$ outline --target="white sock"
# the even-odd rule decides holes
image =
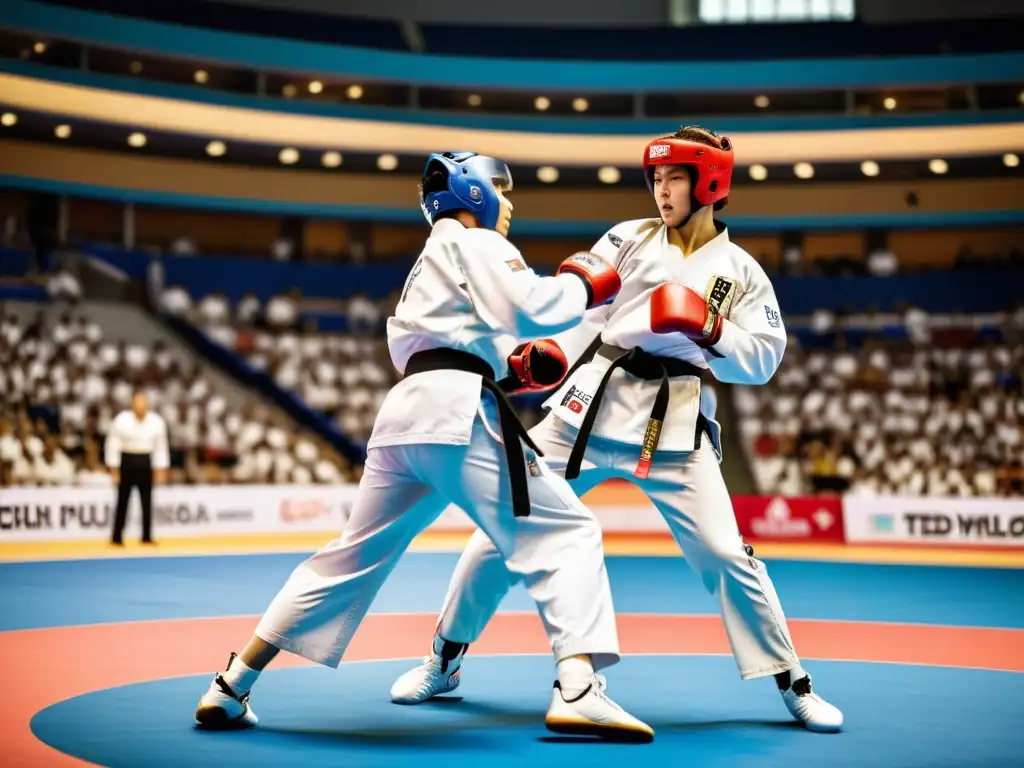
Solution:
[[[231,662],[228,669],[222,675],[222,676],[234,693],[240,697],[247,693],[251,688],[260,674],[260,670],[254,670],[241,661],[240,657],[236,656]]]
[[[558,661],[557,666],[557,675],[561,690],[564,698],[571,698],[580,694],[593,682],[595,672],[590,657],[571,657]]]

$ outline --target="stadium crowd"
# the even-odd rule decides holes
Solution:
[[[735,387],[735,403],[760,492],[770,494],[833,493],[894,494],[940,496],[1004,496],[1024,494],[1024,306],[997,319],[1002,328],[985,330],[972,323],[931,317],[920,309],[909,309],[905,317],[905,340],[872,332],[858,348],[847,343],[845,332],[830,318],[819,318],[815,326],[820,344],[804,349],[792,339],[779,372],[765,388]]]
[[[0,410],[0,485],[108,485],[112,481],[103,464],[104,439],[113,417],[129,405],[136,387],[147,393],[151,408],[166,419],[172,451],[171,483],[335,483],[356,479],[361,472],[316,437],[294,433],[288,420],[253,400],[237,408],[198,366],[189,367],[159,340],[151,346],[108,341],[98,323],[67,311],[51,326],[41,312],[28,323],[12,313],[0,317],[0,395],[5,406]]]
[[[320,333],[314,319],[302,319],[302,296],[297,290],[271,297],[264,306],[254,294],[245,294],[233,307],[223,294],[211,294],[194,300],[183,286],[169,286],[160,297],[161,310],[191,322],[219,344],[243,357],[254,369],[267,372],[281,388],[295,393],[310,407],[331,419],[348,435],[358,440],[368,440],[377,413],[388,391],[396,381],[386,342],[379,334],[383,321],[394,309],[395,297],[377,302],[360,293],[348,300],[344,309],[348,333]]]

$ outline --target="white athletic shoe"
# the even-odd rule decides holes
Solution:
[[[555,682],[550,706],[545,721],[546,729],[559,734],[594,736],[611,741],[648,743],[654,739],[654,732],[652,728],[627,712],[605,694],[606,682],[603,676],[595,674],[593,680],[581,694],[565,699],[559,683]]]
[[[457,689],[460,683],[461,665],[467,646],[446,642],[440,652],[432,650],[431,654],[425,657],[421,665],[401,675],[392,686],[390,696],[393,703],[407,705],[417,704],[439,695],[449,693]]]
[[[780,689],[785,705],[795,719],[803,723],[807,729],[816,732],[836,732],[841,730],[844,720],[842,712],[836,707],[828,703],[812,691],[810,675],[805,675],[789,685],[788,689]]]
[[[239,696],[232,690],[221,674],[217,674],[207,692],[202,696],[195,714],[195,724],[211,730],[231,730],[249,728],[258,723],[258,718],[248,705],[249,692]],[[231,660],[235,659],[235,654],[231,654]]]

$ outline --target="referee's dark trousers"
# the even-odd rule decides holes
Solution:
[[[126,523],[128,505],[133,488],[138,488],[142,510],[142,542],[147,543],[152,541],[152,501],[153,473],[150,454],[123,453],[121,457],[120,470],[120,481],[118,489],[116,512],[112,540],[114,544],[122,544],[123,529]]]

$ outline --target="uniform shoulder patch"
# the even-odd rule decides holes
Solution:
[[[505,262],[512,272],[524,271],[526,268],[525,263],[519,259],[510,259]]]
[[[617,235],[611,232],[608,232],[607,235],[608,240],[617,248],[621,247],[623,243],[623,239]]]
[[[732,305],[739,291],[739,287],[735,279],[714,275],[709,280],[707,289],[704,297],[709,306],[724,317],[728,317]]]

